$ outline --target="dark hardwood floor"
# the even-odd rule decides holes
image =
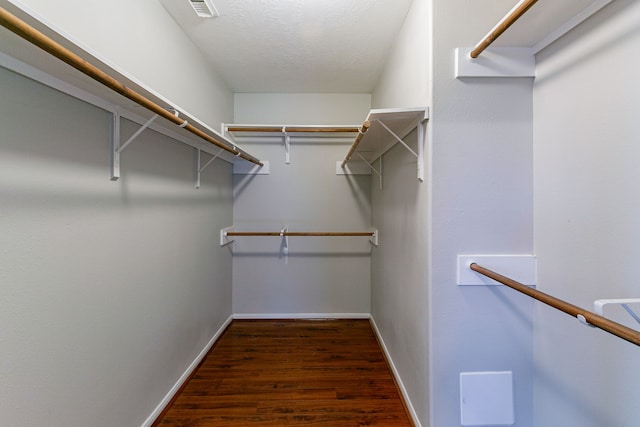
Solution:
[[[287,426],[412,426],[391,374],[373,333],[368,320],[296,320],[292,321],[234,321],[229,327],[179,394],[153,426]]]

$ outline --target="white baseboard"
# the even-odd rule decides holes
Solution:
[[[391,356],[385,344],[381,334],[372,315],[370,317],[370,321],[373,330],[376,335],[387,360],[393,375],[404,400],[411,417],[416,427],[422,427],[416,412],[412,404],[406,389],[398,372]]]
[[[234,320],[246,320],[275,319],[273,320],[286,319],[368,319],[372,316],[368,313],[237,313],[232,315]]]
[[[143,423],[141,427],[150,427],[153,423],[160,415],[165,408],[171,401],[175,395],[189,378],[192,373],[197,367],[232,321],[234,316],[230,316],[223,324],[214,335],[204,348],[181,376],[175,384],[166,395],[160,403]]]

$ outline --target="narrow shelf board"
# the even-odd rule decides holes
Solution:
[[[398,142],[389,132],[384,126],[388,127],[394,134],[403,139],[421,123],[429,118],[429,111],[427,107],[412,108],[376,109],[370,111],[366,120],[370,121],[371,125],[368,130],[364,135],[361,142],[356,149],[355,154],[360,154],[364,159],[371,163],[376,160],[386,152],[398,143]],[[352,159],[356,160],[358,156],[356,155]]]
[[[613,0],[565,0],[563,1],[553,1],[539,2],[534,5],[513,25],[502,34],[491,46],[495,47],[525,47],[532,48],[535,54],[594,14]],[[513,1],[514,5],[518,2]]]

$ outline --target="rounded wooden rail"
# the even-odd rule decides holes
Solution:
[[[469,266],[470,269],[548,305],[574,317],[586,321],[588,324],[603,330],[636,345],[640,345],[640,332],[611,320],[592,312],[540,291],[531,288],[521,283],[474,263]]]
[[[264,126],[237,125],[233,126],[229,126],[227,129],[228,132],[240,132],[263,133],[271,132],[276,133],[288,132],[289,133],[352,133],[359,132],[359,128],[355,127],[350,127],[328,126],[324,127],[320,126],[316,127],[309,127],[287,126],[282,127],[270,126]]]
[[[470,57],[475,59],[511,26],[539,0],[523,0],[510,11],[491,31],[483,40],[478,43],[470,53]]]
[[[368,130],[371,125],[370,121],[366,120],[363,124],[355,140],[347,154],[341,164],[341,167],[344,168],[346,164],[351,158],[356,150],[362,139],[364,135]]]
[[[288,231],[280,232],[282,231],[272,232],[246,232],[230,231],[225,234],[230,237],[239,236],[267,236],[298,237],[304,236],[321,237],[370,237],[374,236],[375,232],[294,232]]]
[[[157,104],[119,81],[90,63],[9,12],[0,6],[0,25],[52,55],[105,86],[162,117],[172,122],[199,137],[211,143],[224,150],[255,164],[263,165],[258,159],[236,148],[232,147],[188,123],[188,121],[179,117],[173,112]]]

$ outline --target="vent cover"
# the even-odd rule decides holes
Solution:
[[[216,17],[221,15],[219,13],[213,4],[210,0],[189,0],[191,5],[198,16],[204,18],[211,18]]]

